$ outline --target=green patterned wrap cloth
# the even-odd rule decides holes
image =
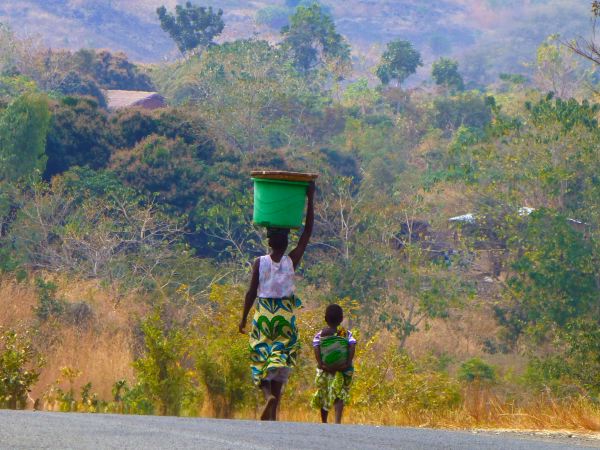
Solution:
[[[322,360],[324,364],[331,366],[347,361],[349,352],[349,344],[347,339],[341,336],[333,335],[333,336],[320,337],[320,351]]]

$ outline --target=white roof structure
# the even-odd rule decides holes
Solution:
[[[144,91],[114,90],[107,90],[104,91],[108,106],[108,109],[113,110],[128,108],[133,108],[156,109],[166,106],[165,98],[156,92]]]

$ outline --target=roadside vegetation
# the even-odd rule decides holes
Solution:
[[[571,44],[551,35],[532,56],[535,78],[507,72],[493,82],[475,89],[456,61],[443,55],[431,66],[431,80],[417,88],[407,89],[407,81],[423,64],[418,46],[402,38],[388,42],[369,79],[355,75],[350,45],[338,31],[326,7],[300,2],[282,29],[278,45],[252,38],[216,44],[223,27],[222,11],[188,5],[157,13],[164,31],[176,38],[182,57],[177,62],[138,67],[121,54],[83,49],[75,52],[36,49],[3,26],[0,35],[0,311],[0,407],[67,411],[253,418],[258,398],[250,382],[246,338],[236,331],[251,260],[265,250],[264,234],[252,224],[251,169],[318,171],[315,237],[300,270],[299,295],[305,304],[300,326],[305,351],[289,385],[283,419],[318,420],[309,405],[315,367],[308,351],[312,335],[322,326],[322,306],[335,301],[342,304],[359,342],[349,418],[350,422],[447,427],[561,428],[600,431],[600,209],[600,106],[597,102],[597,61],[574,55]],[[108,108],[105,89],[159,91],[169,105],[156,110]]]

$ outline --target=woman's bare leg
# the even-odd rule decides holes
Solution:
[[[335,423],[337,424],[341,424],[342,419],[342,415],[344,406],[344,402],[340,399],[336,399],[334,403],[335,411]]]
[[[272,407],[271,416],[271,420],[276,421],[277,419],[278,408],[280,404],[281,397],[283,385],[283,383],[276,381],[271,381],[271,389],[272,395],[277,399]]]
[[[276,404],[276,398],[272,392],[272,381],[261,381],[260,387],[263,393],[265,400],[265,405],[262,412],[260,419],[263,420],[274,420],[270,418],[272,414],[271,411],[273,409],[273,405]]]

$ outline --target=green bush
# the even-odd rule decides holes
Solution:
[[[38,298],[38,306],[35,307],[35,313],[40,320],[44,321],[54,316],[59,316],[65,311],[65,304],[64,300],[56,298],[56,293],[58,288],[56,284],[52,282],[47,282],[41,278],[37,278],[36,283]]]
[[[43,362],[40,356],[33,347],[28,333],[21,334],[14,330],[6,330],[0,336],[0,407],[12,409],[21,409],[25,407],[27,398],[32,386],[37,382]]]
[[[231,418],[236,410],[247,405],[252,397],[253,388],[250,378],[248,344],[246,339],[231,338],[237,334],[237,321],[239,314],[239,305],[236,300],[240,297],[240,292],[230,287],[222,286],[213,286],[210,296],[212,306],[210,314],[205,318],[200,319],[200,323],[197,328],[202,330],[198,340],[196,356],[196,366],[198,375],[206,390],[207,395],[216,416],[222,418]]]
[[[389,407],[406,411],[429,411],[450,409],[458,406],[461,400],[459,386],[444,373],[433,371],[420,371],[410,357],[393,346],[388,346],[383,352],[379,347],[387,344],[380,337],[376,336],[358,348],[355,367],[356,372],[355,382],[351,390],[352,405],[369,409],[376,408]]]
[[[497,378],[496,369],[481,359],[479,358],[471,358],[463,363],[460,367],[458,375],[460,380],[468,382],[484,382],[491,383],[495,382]]]
[[[174,328],[168,328],[162,318],[160,309],[156,309],[141,325],[146,349],[145,354],[134,362],[134,366],[140,385],[140,389],[148,399],[152,400],[161,415],[180,415],[184,406],[194,402],[198,395],[193,385],[193,372],[186,368],[189,350],[189,341],[186,333],[182,330]]]

